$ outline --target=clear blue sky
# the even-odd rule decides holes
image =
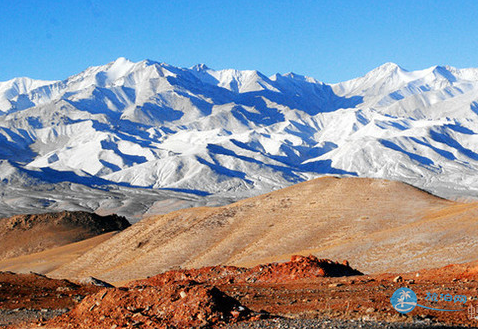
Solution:
[[[183,67],[204,63],[215,69],[233,68],[242,69],[256,69],[267,75],[290,72],[311,76],[324,82],[339,82],[359,76],[385,62],[394,62],[409,70],[421,69],[436,65],[450,65],[458,67],[478,67],[478,1],[420,1],[416,0],[378,1],[273,0],[269,1],[161,0],[130,1],[94,0],[20,1],[0,0],[0,82],[20,75],[41,79],[63,79],[93,65],[102,65],[122,56],[134,61],[150,59]]]

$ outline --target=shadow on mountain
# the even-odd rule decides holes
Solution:
[[[210,193],[205,191],[192,189],[171,188],[159,188],[159,190],[170,191],[184,193],[191,194],[199,196],[207,196],[212,194]]]
[[[184,113],[173,108],[165,105],[158,105],[150,102],[146,102],[141,106],[137,106],[134,113],[138,113],[139,116],[144,116],[148,121],[155,122],[162,122],[160,123],[175,121],[180,119],[183,117]]]
[[[256,152],[264,153],[265,151],[263,147],[259,142],[253,141],[253,140],[247,143],[245,143],[235,139],[231,139],[230,142],[239,147],[249,151]]]
[[[475,101],[470,104],[470,108],[474,113],[478,115],[478,102],[476,101]]]
[[[409,127],[407,127],[398,122],[394,121],[382,121],[376,120],[375,123],[376,126],[382,129],[387,129],[390,127],[392,127],[402,131],[409,129]]]
[[[277,108],[269,108],[264,100],[265,99],[291,108],[300,110],[310,115],[314,115],[325,112],[332,112],[338,109],[345,108],[353,108],[364,101],[362,96],[344,97],[336,95],[330,86],[314,82],[310,82],[304,79],[297,81],[294,78],[279,76],[281,81],[273,81],[263,76],[262,78],[280,92],[264,89],[265,90],[245,92],[232,91],[222,87],[206,84],[202,82],[192,74],[187,74],[188,78],[180,77],[167,77],[168,82],[174,86],[179,86],[197,95],[199,95],[211,100],[214,105],[222,105],[233,102],[237,104],[256,108],[260,112],[257,116],[249,113],[242,113],[247,118],[251,118],[254,122],[258,123],[262,121],[260,117],[266,116],[270,117],[270,122],[276,122],[283,121],[283,115],[279,116],[275,113],[270,111],[278,112]],[[190,98],[193,104],[206,114],[210,111],[208,103],[197,98],[193,101],[190,94],[181,93],[181,95]],[[303,96],[308,94],[308,98]]]
[[[210,169],[219,174],[234,178],[239,178],[243,180],[247,183],[249,184],[253,184],[254,183],[246,178],[246,173],[239,171],[233,170],[225,167],[216,162],[217,163],[211,163],[202,158],[198,156],[196,158],[198,162],[209,167]]]
[[[298,137],[302,140],[310,145],[314,145],[318,142],[314,139],[314,136],[317,131],[317,130],[305,124],[298,122],[294,120],[289,120],[290,126],[284,128],[284,132]]]
[[[102,102],[95,99],[82,99],[78,101],[74,101],[65,98],[64,101],[68,103],[78,109],[92,114],[105,114],[113,120],[118,120],[121,114],[120,112],[117,112],[110,109],[105,102]]]
[[[251,121],[252,123],[260,125],[269,125],[280,122],[284,121],[284,115],[276,109],[270,108],[267,107],[262,99],[256,99],[255,105],[251,105],[255,108],[260,110],[256,112],[252,112],[248,111],[241,106],[234,106],[231,112],[234,117],[239,121],[246,126],[250,126]]]
[[[110,150],[111,150],[120,157],[121,157],[125,164],[125,165],[129,166],[137,164],[139,164],[147,162],[147,158],[143,156],[131,155],[123,153],[118,147],[117,143],[104,140],[100,142],[103,149]]]
[[[462,146],[462,145],[448,134],[443,128],[439,129],[437,128],[433,128],[435,129],[430,129],[430,137],[434,140],[454,148],[458,150],[461,153],[470,158],[474,160],[478,160],[478,154],[475,152]]]
[[[282,173],[283,177],[287,180],[291,182],[298,182],[302,180],[294,171],[298,171],[294,167],[278,166],[279,165],[268,164],[251,157],[240,155],[231,150],[225,148],[221,146],[213,144],[208,144],[207,149],[213,154],[217,154],[230,156],[243,161],[256,164],[262,167],[267,167]],[[244,175],[245,178],[245,172]]]
[[[152,141],[151,140],[149,133],[145,131],[147,129],[151,127],[149,126],[138,123],[132,122],[128,120],[120,120],[116,121],[113,125],[106,124],[95,120],[90,120],[93,124],[92,126],[95,130],[110,133],[113,131],[116,136],[122,140],[131,142],[139,145],[142,147],[149,147]]]
[[[308,98],[298,93],[292,93],[288,90],[283,90],[279,93],[274,91],[266,90],[242,93],[237,95],[235,101],[240,104],[257,107],[262,110],[266,107],[264,98],[278,104],[284,105],[290,108],[300,110],[310,115],[316,115],[319,113],[332,112],[342,108],[353,108],[364,101],[362,96],[354,96],[349,98],[336,95],[330,86],[308,83],[314,92]]]
[[[14,102],[14,100],[10,100],[11,105],[12,103],[12,107],[9,113],[22,110],[35,106],[35,105],[26,94],[20,94]]]
[[[99,162],[105,167],[109,169],[114,172],[121,171],[121,168],[118,166],[107,161],[103,160],[100,159]]]
[[[441,156],[453,161],[457,159],[456,158],[451,152],[435,147],[434,146],[419,139],[414,137],[409,138],[416,143],[427,147],[431,149]]]
[[[95,187],[105,185],[115,185],[127,187],[135,187],[128,183],[114,182],[97,177],[93,176],[81,176],[72,171],[60,171],[49,168],[39,168],[39,171],[19,168],[22,172],[23,171],[32,177],[50,183],[70,182],[85,185],[91,187]]]
[[[44,182],[53,183],[67,182],[80,184],[91,187],[98,188],[111,185],[133,188],[150,188],[153,186],[138,186],[122,182],[115,182],[93,176],[81,176],[71,171],[59,171],[49,168],[40,168],[40,171],[36,171],[19,168],[19,169],[32,177],[40,180]],[[159,190],[178,192],[202,196],[210,195],[210,193],[205,191],[192,189],[170,188],[159,188]]]
[[[1,127],[0,136],[0,159],[6,159],[8,160],[13,158],[17,161],[24,162],[28,162],[32,160],[36,154],[28,146],[32,143],[31,139],[25,131],[19,129],[19,133],[25,132],[25,136],[17,133],[10,129],[5,127]]]
[[[210,115],[212,112],[213,104],[210,103],[204,100],[190,94],[178,90],[174,92],[179,95],[189,99],[194,106],[201,111],[201,114],[205,116]]]
[[[356,173],[332,167],[332,160],[328,159],[326,160],[322,160],[311,162],[305,163],[307,164],[302,164],[299,168],[304,172],[311,172],[319,174],[326,174],[347,175],[358,176]]]
[[[290,182],[299,182],[304,180],[297,174],[307,172],[321,174],[335,174],[356,175],[355,173],[335,168],[331,166],[332,160],[325,160],[317,161],[305,164],[302,164],[303,159],[296,156],[294,160],[292,156],[274,156],[268,155],[268,157],[286,165],[284,166],[269,164],[250,157],[239,155],[233,151],[218,145],[208,144],[207,148],[212,153],[230,156],[247,162],[254,163],[260,166],[269,168],[282,173],[283,177]],[[320,156],[320,150],[317,150],[317,156]],[[243,178],[237,175],[236,177]],[[295,155],[292,151],[290,152]]]
[[[458,125],[459,124],[447,124],[442,126],[445,128],[448,128],[454,131],[464,134],[471,135],[475,135],[476,133],[470,129],[466,127]]]
[[[388,148],[402,153],[406,155],[411,159],[416,161],[423,165],[430,166],[434,165],[434,162],[430,159],[426,157],[413,153],[407,151],[396,144],[390,141],[381,139],[380,142],[382,145]]]

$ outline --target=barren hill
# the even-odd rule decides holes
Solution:
[[[104,217],[93,213],[79,211],[75,212],[63,211],[63,212],[34,215],[19,215],[8,218],[0,219],[0,260],[39,252],[49,249],[69,244],[109,232],[114,231],[122,230],[130,226],[129,222],[123,217],[113,215]]]
[[[194,208],[181,210],[141,221],[87,252],[78,259],[59,268],[50,274],[59,277],[73,277],[94,276],[109,281],[129,280],[154,275],[169,269],[199,267],[219,264],[252,266],[261,263],[273,261],[286,261],[292,253],[313,254],[321,258],[348,259],[353,266],[367,273],[392,270],[404,271],[474,260],[476,255],[478,204],[462,204],[438,198],[408,185],[393,181],[371,179],[326,177],[298,184],[288,188],[237,202],[227,206],[215,208]]]

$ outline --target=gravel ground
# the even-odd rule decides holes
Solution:
[[[229,329],[255,329],[264,328],[287,329],[293,329],[306,328],[315,329],[313,328],[334,329],[363,328],[387,328],[391,329],[410,328],[464,328],[466,327],[454,326],[449,326],[431,323],[423,320],[421,323],[393,323],[369,321],[353,320],[316,319],[297,319],[275,318],[277,319],[263,320],[247,323],[241,323],[225,326]]]
[[[70,310],[66,309],[43,309],[39,310],[29,309],[14,309],[12,310],[0,310],[0,327],[4,327],[10,325],[15,324],[26,321],[33,321],[42,319],[47,320],[60,315]]]

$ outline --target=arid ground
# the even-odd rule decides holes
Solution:
[[[13,217],[0,222],[0,235],[9,239],[0,241],[0,317],[0,325],[14,324],[19,328],[42,326],[49,328],[181,328],[207,326],[230,326],[238,328],[297,327],[377,327],[477,326],[478,304],[478,203],[460,203],[439,198],[400,182],[370,179],[325,177],[218,208],[190,208],[146,219],[131,226],[120,217],[106,218],[79,212]],[[416,294],[418,306],[406,314],[397,313],[389,299],[399,287],[408,287]],[[111,283],[116,287],[104,287],[101,280]]]
[[[361,275],[346,264],[309,257],[295,256],[291,262],[260,265],[254,268],[210,267],[194,270],[171,271],[144,280],[134,281],[122,287],[106,288],[88,284],[75,284],[65,280],[55,280],[32,274],[16,275],[8,273],[0,273],[0,292],[1,324],[16,323],[15,328],[43,327],[48,328],[144,328],[230,327],[243,328],[282,327],[290,321],[296,327],[314,325],[345,328],[383,326],[405,327],[454,326],[475,327],[478,320],[471,318],[470,308],[478,306],[478,263],[447,266],[443,268],[398,274]],[[416,293],[420,305],[443,309],[459,310],[455,312],[436,311],[418,307],[407,314],[398,313],[390,303],[390,297],[399,287],[408,287]],[[431,302],[426,300],[427,293],[467,296],[466,302],[441,301]]]

